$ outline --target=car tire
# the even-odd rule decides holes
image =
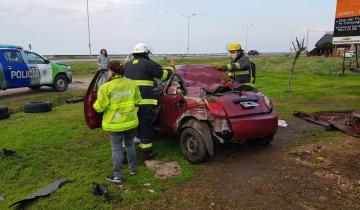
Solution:
[[[10,112],[9,111],[8,107],[0,107],[0,114],[6,113]]]
[[[29,102],[23,106],[23,109],[25,113],[39,113],[50,112],[52,109],[52,104],[49,102]]]
[[[181,133],[180,139],[181,149],[182,152],[185,157],[189,162],[194,163],[199,163],[203,162],[207,160],[209,156],[207,150],[204,139],[203,138],[195,129],[191,128],[185,128]]]
[[[4,119],[8,119],[10,115],[10,113],[8,107],[0,107],[0,120]]]
[[[272,142],[274,138],[274,136],[269,136],[261,139],[257,139],[250,142],[252,144],[256,146],[262,146],[262,147],[270,145],[271,141]]]
[[[32,85],[34,86],[30,86],[28,87],[32,90],[38,90],[42,87],[39,85]]]
[[[55,90],[57,92],[63,92],[67,90],[69,81],[68,82],[68,78],[65,75],[61,74],[60,74],[56,76],[53,83],[53,90]]]

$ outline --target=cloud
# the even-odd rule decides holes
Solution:
[[[34,8],[42,8],[51,10],[62,11],[69,11],[65,14],[72,13],[79,13],[83,14],[86,13],[86,0],[59,0],[55,1],[51,0],[38,0],[34,1],[22,0],[0,0],[0,8],[11,8],[12,11],[22,12],[26,11],[30,11]],[[114,8],[127,8],[135,6],[140,4],[142,0],[89,0],[89,9],[91,13],[96,13],[104,11],[110,11]]]

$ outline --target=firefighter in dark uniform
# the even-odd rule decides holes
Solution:
[[[149,58],[150,50],[150,46],[144,43],[140,43],[136,45],[132,54],[134,58],[125,64],[125,76],[130,79],[134,80],[138,86],[140,90],[142,98],[141,102],[139,104],[139,109],[138,113],[139,123],[137,137],[141,142],[139,146],[143,150],[143,154],[144,160],[155,158],[156,154],[152,149],[153,127],[153,120],[155,117],[155,109],[158,103],[158,102],[153,92],[155,82],[155,78],[159,79],[163,81],[169,79],[175,69],[163,69],[160,65],[153,61]]]
[[[251,86],[255,83],[256,75],[256,67],[254,63],[250,62],[249,58],[246,56],[240,44],[238,43],[232,43],[227,45],[227,49],[231,58],[231,63],[224,66],[223,69],[227,74],[228,76],[232,78],[236,81],[244,85]]]

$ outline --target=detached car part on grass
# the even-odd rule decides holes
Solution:
[[[272,140],[277,131],[277,125],[278,121],[277,114],[271,103],[270,99],[259,92],[248,86],[244,86],[234,81],[223,72],[217,70],[213,67],[208,65],[181,65],[176,67],[175,74],[167,81],[162,83],[158,82],[157,87],[155,91],[158,97],[159,104],[156,112],[157,114],[154,120],[155,129],[159,131],[167,134],[180,136],[180,140],[181,150],[186,159],[193,163],[199,163],[204,161],[214,154],[214,143],[218,142],[223,143],[227,142],[240,143],[253,142],[265,146],[269,144]],[[97,85],[92,83],[89,88],[88,93],[85,99],[85,114],[86,120],[90,128],[100,127],[101,119],[94,112],[91,104],[95,101]],[[98,77],[102,74],[98,72],[92,82],[101,81]],[[245,90],[253,89],[252,91],[245,91]]]
[[[26,103],[23,107],[23,111],[26,113],[41,113],[50,112],[52,109],[52,103],[48,101],[44,101],[46,102],[32,102]]]
[[[60,179],[62,180],[58,180],[34,193],[14,203],[9,206],[10,207],[17,205],[19,205],[20,209],[23,209],[28,203],[33,201],[39,198],[39,197],[43,197],[47,196],[59,188],[64,184],[68,182],[68,180],[64,179]]]
[[[355,137],[360,138],[360,110],[349,110],[345,111],[325,111],[321,112],[309,113],[297,111],[294,112],[294,116],[296,116],[307,121],[323,126],[329,130],[335,130],[333,129],[339,130],[351,136]]]

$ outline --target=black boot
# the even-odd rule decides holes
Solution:
[[[158,155],[151,149],[144,149],[143,151],[143,155],[144,161],[153,159]]]

